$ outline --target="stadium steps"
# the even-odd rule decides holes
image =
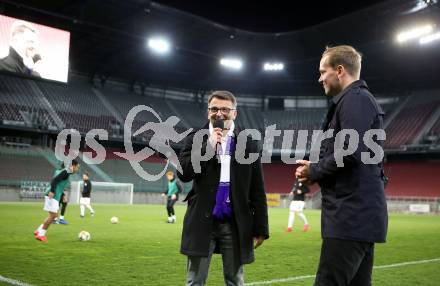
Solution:
[[[114,181],[109,175],[96,165],[88,164],[82,160],[83,155],[81,151],[78,158],[80,162],[82,171],[81,173],[85,172],[89,172],[93,178],[99,178],[107,182],[114,182]],[[39,147],[35,147],[35,150],[40,154],[55,168],[59,168],[61,163],[60,162],[55,156],[55,154],[52,150]]]
[[[420,129],[420,130],[419,134],[415,137],[412,143],[413,144],[418,144],[423,138],[434,126],[439,119],[440,121],[440,103],[438,103],[437,109],[427,121],[424,127]]]
[[[92,88],[92,90],[100,101],[101,101],[103,105],[113,116],[121,125],[124,125],[125,120],[121,115],[113,106],[98,89],[94,88]]]
[[[94,164],[87,164],[83,159],[84,157],[83,152],[79,152],[79,156],[78,157],[82,164],[82,166],[86,166],[90,169],[102,179],[106,182],[114,182],[113,178],[108,175],[105,171],[101,169],[98,165]]]
[[[45,98],[44,90],[40,88],[39,87],[35,82],[31,81],[29,81],[29,83],[31,87],[34,92],[38,97],[37,97],[41,104],[40,106],[44,107],[47,111],[59,129],[63,129],[65,126],[64,122],[62,120],[55,111],[53,107],[46,97]]]
[[[393,120],[401,111],[406,105],[410,100],[410,97],[408,96],[400,103],[389,116],[385,115],[385,120],[382,128],[386,130],[389,125]]]
[[[250,122],[247,115],[246,108],[242,107],[238,107],[237,109],[238,113],[237,117],[239,125],[239,127],[244,128],[251,128]]]
[[[168,100],[163,100],[170,109],[180,120],[183,125],[187,128],[191,128],[191,124],[188,123],[186,119],[186,116],[183,116],[179,110],[179,109],[175,107],[173,103],[172,103]],[[163,122],[164,121],[168,118],[162,118]]]
[[[57,159],[56,158],[52,151],[39,147],[35,147],[35,150],[40,154],[55,168],[59,168],[60,166],[60,161]]]

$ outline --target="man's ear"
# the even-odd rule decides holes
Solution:
[[[337,70],[337,74],[340,75],[342,75],[345,71],[345,70],[344,66],[340,65],[338,65],[336,69]]]
[[[337,71],[338,75],[341,75],[344,71],[345,70],[343,65],[338,65],[336,68],[336,73]]]

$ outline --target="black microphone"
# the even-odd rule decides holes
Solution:
[[[224,120],[217,118],[213,123],[213,128],[218,128],[222,129],[223,132],[224,126]],[[218,142],[217,141],[215,151],[217,155],[218,155],[217,149],[218,151],[218,145],[222,143]]]
[[[38,54],[35,54],[32,58],[34,63],[35,63],[40,60],[42,59],[41,55],[37,53]]]
[[[219,128],[223,130],[224,128],[224,121],[221,119],[216,119],[213,124],[213,128]]]

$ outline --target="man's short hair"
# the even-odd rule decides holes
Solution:
[[[18,20],[13,23],[10,30],[11,36],[12,37],[18,33],[25,33],[23,32],[27,29],[37,34],[38,34],[38,32],[36,28],[31,24],[27,22],[20,20]]]
[[[75,166],[79,164],[77,160],[75,159],[73,159],[71,163],[72,166]]]
[[[85,176],[89,177],[89,173],[87,172],[85,172],[84,175],[87,175]]]
[[[237,103],[235,96],[230,92],[228,91],[214,91],[210,96],[208,100],[208,106],[214,97],[215,98],[222,100],[226,100],[231,101],[234,107],[236,107]]]
[[[327,63],[334,69],[336,69],[338,65],[342,65],[347,71],[350,75],[356,78],[360,77],[361,66],[362,56],[358,51],[351,46],[347,45],[339,45],[341,46],[330,47],[326,47],[326,50],[323,52],[322,57],[327,56]]]

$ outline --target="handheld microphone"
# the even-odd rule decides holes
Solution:
[[[213,128],[219,128],[223,130],[224,128],[224,121],[221,119],[217,118],[213,123]],[[222,143],[218,142],[216,143],[216,147],[215,149],[217,150],[215,150],[218,157],[218,151],[217,153],[218,147],[218,145]]]
[[[213,127],[215,128],[219,128],[223,130],[224,128],[224,121],[221,119],[216,119],[213,123]]]
[[[42,59],[41,55],[37,53],[38,54],[35,54],[32,58],[33,62],[35,63],[40,60]]]

